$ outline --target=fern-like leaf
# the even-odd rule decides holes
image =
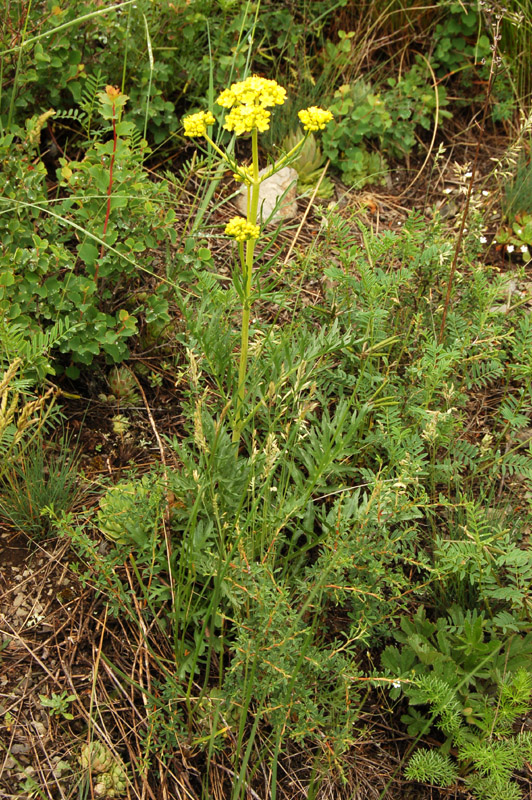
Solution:
[[[456,767],[449,756],[443,754],[435,750],[418,750],[411,758],[405,771],[405,777],[409,780],[413,780],[425,783],[429,783],[441,787],[447,787],[451,786],[456,782],[458,775]]]

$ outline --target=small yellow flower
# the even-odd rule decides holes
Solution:
[[[260,232],[260,228],[241,217],[233,217],[227,224],[225,230],[225,234],[236,239],[239,242],[243,242],[252,239],[258,239]]]
[[[207,130],[207,126],[211,125],[215,123],[215,119],[212,113],[202,111],[184,118],[183,122],[184,128],[184,135],[188,137],[194,137],[205,136]]]
[[[233,108],[226,118],[223,127],[229,131],[234,131],[236,135],[242,135],[243,133],[250,132],[255,128],[260,132],[268,131],[271,113],[261,106],[243,105],[238,105]]]
[[[219,96],[216,101],[217,104],[223,107],[227,108],[231,108],[236,102],[236,96],[232,89],[225,89]],[[232,85],[235,86],[235,84]]]
[[[275,81],[262,78],[258,76],[254,75],[243,81],[232,84],[230,89],[226,89],[220,94],[216,102],[223,107],[227,108],[231,108],[236,105],[247,105],[260,106],[264,108],[275,105],[281,105],[285,102],[286,96],[286,90]]]
[[[253,181],[253,175],[252,171],[249,167],[242,165],[238,165],[239,173],[233,173],[234,180],[238,182],[242,182],[246,185],[250,185]]]
[[[298,112],[298,116],[302,124],[305,131],[314,131],[323,130],[328,122],[333,120],[333,114],[329,111],[314,106]]]

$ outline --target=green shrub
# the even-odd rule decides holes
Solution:
[[[331,159],[332,165],[339,169],[345,183],[361,187],[368,183],[385,183],[388,169],[385,157],[403,157],[411,152],[417,143],[416,134],[418,127],[429,131],[435,126],[435,105],[439,105],[438,125],[443,119],[452,116],[444,107],[448,104],[445,88],[441,85],[437,87],[438,99],[421,64],[416,64],[398,79],[390,78],[387,89],[379,91],[364,79],[342,86],[335,92],[333,101],[329,106],[334,115],[334,120],[323,133],[323,148],[325,155]]]
[[[128,356],[128,341],[137,331],[139,315],[149,322],[168,319],[164,284],[155,278],[150,285],[142,277],[142,268],[153,275],[149,250],[168,238],[173,215],[165,210],[167,187],[150,181],[142,168],[143,147],[130,123],[123,120],[117,124],[116,151],[112,186],[109,166],[113,153],[113,140],[99,141],[106,134],[106,128],[96,128],[96,136],[79,162],[62,159],[58,176],[61,195],[54,200],[48,197],[45,165],[35,154],[43,117],[29,120],[22,141],[16,142],[13,133],[0,138],[0,159],[3,169],[0,179],[1,201],[0,230],[3,246],[0,262],[0,311],[7,322],[25,330],[28,337],[47,331],[59,322],[72,333],[58,342],[58,351],[71,357],[67,372],[74,378],[78,373],[78,364],[90,364],[94,357],[103,352],[111,362],[119,362]],[[106,214],[109,189],[111,193],[108,220]]]

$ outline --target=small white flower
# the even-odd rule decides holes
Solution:
[[[513,252],[515,248],[514,245],[511,244],[507,246],[507,251],[508,253],[512,253]]]
[[[452,193],[453,190],[452,187],[446,187],[443,191],[444,194],[448,194]]]
[[[520,251],[523,253],[528,253],[528,247],[527,245],[523,245],[520,247]]]
[[[487,197],[489,196],[489,191],[485,190],[482,190],[482,196]]]
[[[487,238],[485,236],[481,236],[479,240],[481,244],[483,244],[487,243]]]
[[[399,681],[393,681],[392,684],[393,688],[401,688],[401,682]]]
[[[402,225],[402,221],[399,221],[398,220],[397,225],[400,226]]]
[[[464,176],[467,180],[468,179],[472,177],[473,173],[469,171],[470,172],[466,172]]]

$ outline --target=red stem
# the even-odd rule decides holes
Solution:
[[[108,189],[107,193],[108,197],[107,202],[106,214],[103,227],[102,240],[105,240],[110,214],[111,206],[111,200],[113,181],[113,170],[117,145],[116,123],[115,112],[115,103],[113,102],[112,112],[113,138],[113,149],[110,162],[109,181]],[[99,265],[97,262],[94,277],[96,284],[98,280],[98,273]],[[104,251],[104,241],[102,241],[99,258],[101,261]]]

